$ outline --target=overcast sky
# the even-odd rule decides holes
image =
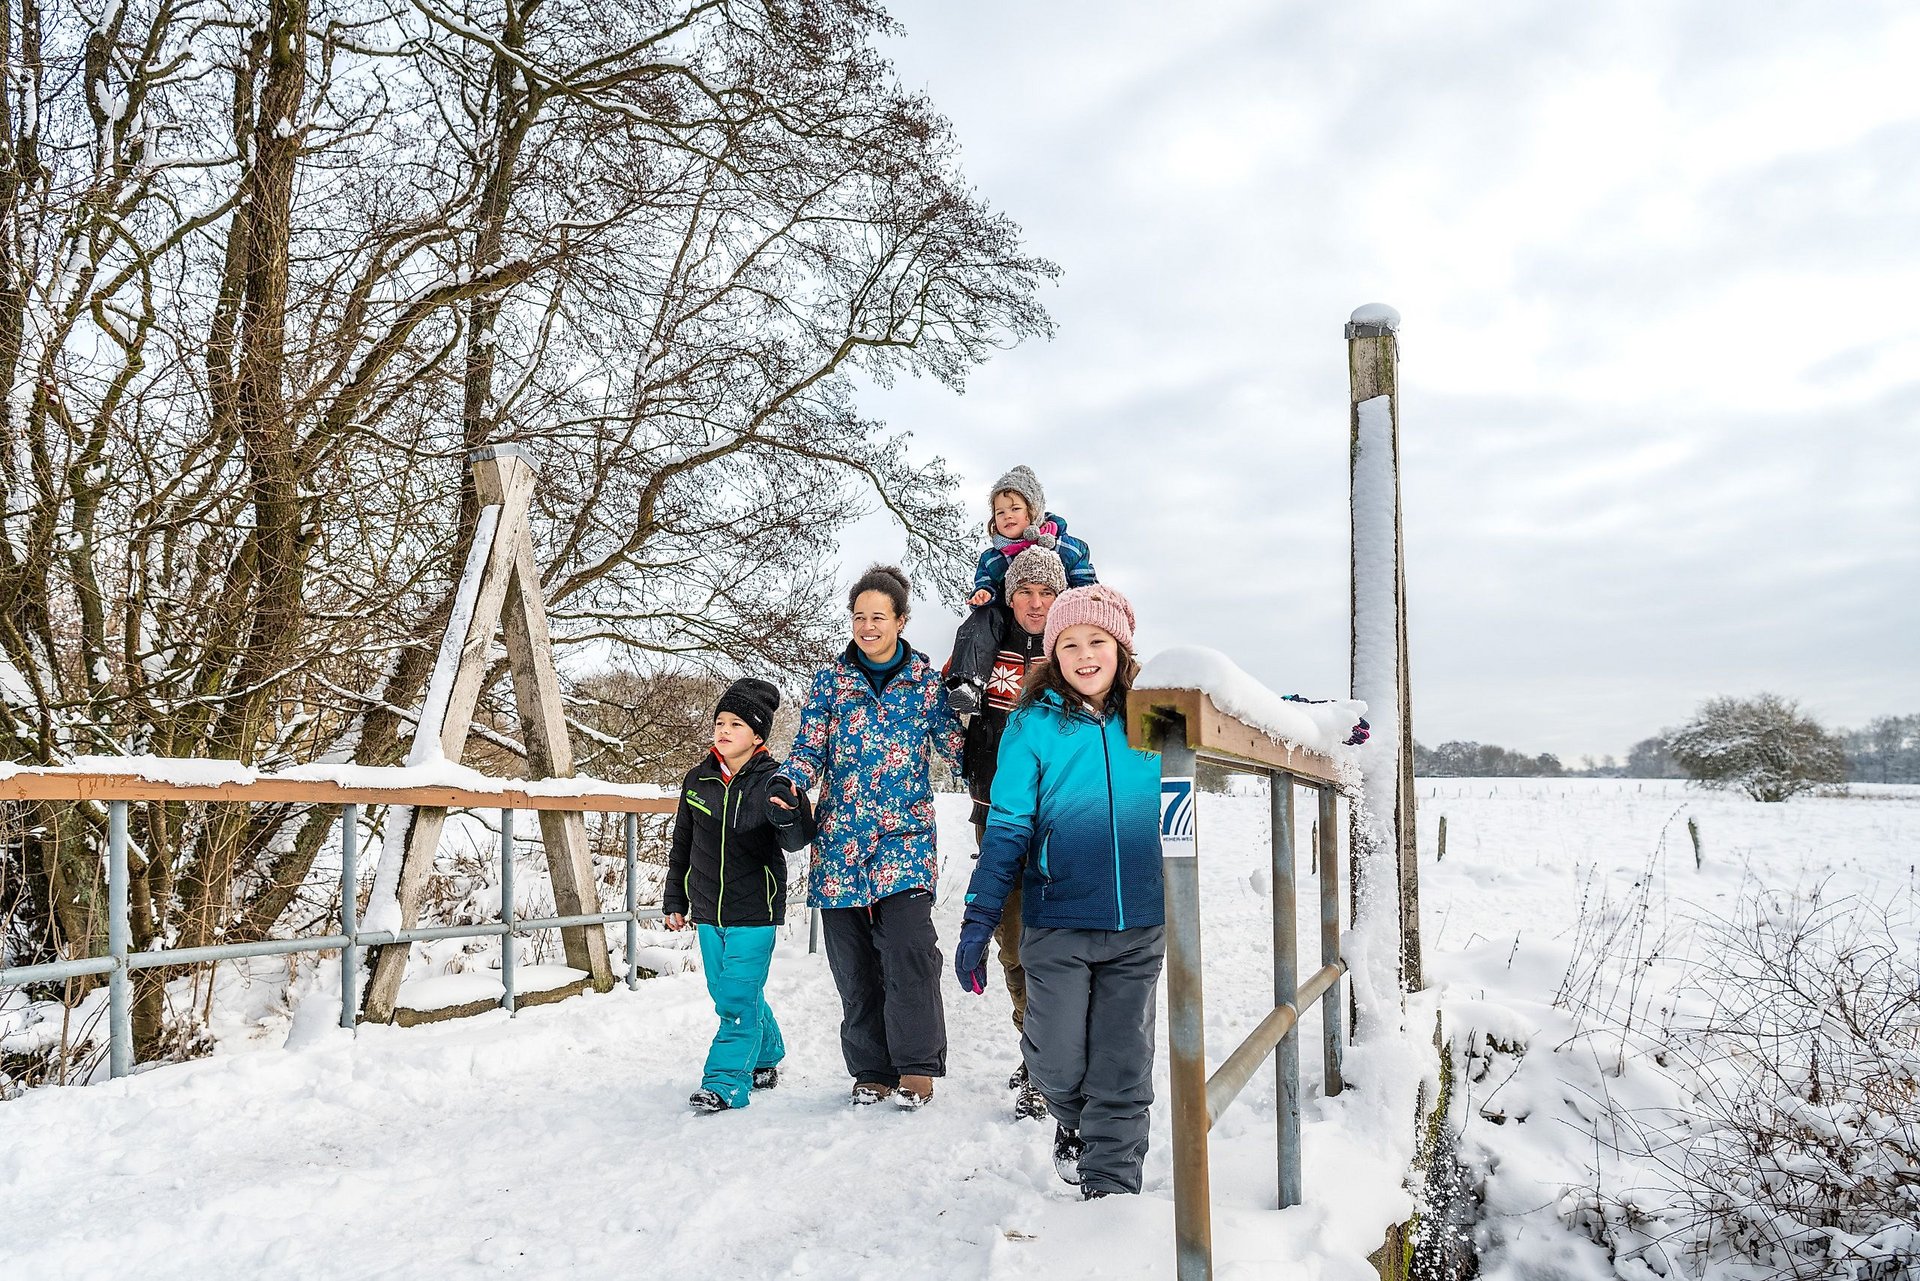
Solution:
[[[970,180],[1065,271],[1045,295],[1061,333],[997,357],[959,398],[925,380],[866,395],[865,405],[962,470],[984,519],[987,483],[1014,462],[1030,463],[1102,572],[1139,606],[1143,651],[1192,642],[1220,649],[1283,693],[1343,694],[1347,672],[1347,313],[1374,300],[1401,310],[1403,460],[1415,733],[1425,743],[1471,738],[1533,752],[1618,753],[1717,694],[1772,690],[1799,698],[1832,726],[1920,710],[1920,9],[1909,3],[1227,3],[901,0],[888,6],[909,34],[889,47],[908,86],[925,89],[956,124]],[[846,546],[847,565],[899,554],[899,537],[869,520]],[[925,606],[909,637],[944,658],[954,621]]]

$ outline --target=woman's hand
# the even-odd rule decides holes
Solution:
[[[668,929],[676,931],[683,930],[688,927],[688,920],[684,914],[672,913],[664,916],[663,921]]]

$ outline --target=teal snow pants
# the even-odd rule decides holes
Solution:
[[[720,1095],[735,1109],[749,1105],[753,1070],[779,1064],[786,1050],[778,1023],[763,997],[775,941],[774,926],[718,927],[702,924],[697,927],[700,952],[708,991],[720,1020],[704,1068],[702,1087]]]

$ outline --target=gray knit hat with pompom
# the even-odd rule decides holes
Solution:
[[[1000,494],[1010,492],[1019,495],[1028,505],[1032,522],[1036,524],[1044,520],[1046,512],[1045,493],[1037,476],[1028,466],[1020,465],[1011,469],[996,481],[989,495],[989,518],[991,522],[992,500]]]

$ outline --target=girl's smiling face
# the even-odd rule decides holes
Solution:
[[[1113,687],[1119,667],[1119,647],[1115,638],[1105,630],[1092,624],[1076,624],[1062,631],[1056,642],[1053,661],[1068,685],[1092,706],[1101,706]]]
[[[1035,523],[1036,518],[1021,495],[1008,491],[996,494],[993,501],[993,523],[995,531],[1003,537],[1011,539],[1017,538],[1028,526]]]

